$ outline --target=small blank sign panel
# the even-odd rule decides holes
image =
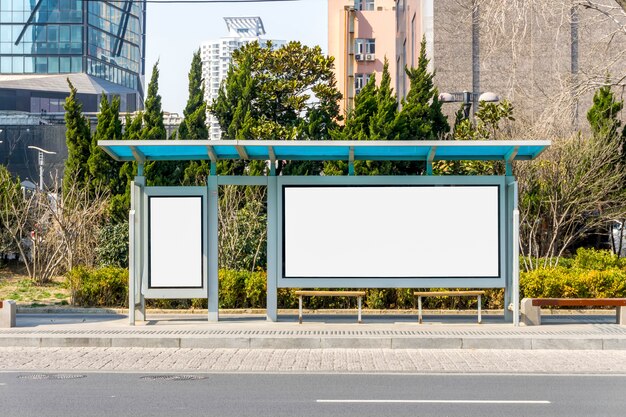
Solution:
[[[283,191],[283,277],[288,278],[491,278],[500,276],[499,237],[499,187],[488,186],[284,186]]]
[[[202,288],[203,278],[202,197],[198,196],[178,197],[149,197],[149,288]]]

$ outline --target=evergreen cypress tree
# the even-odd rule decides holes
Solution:
[[[119,117],[120,101],[119,97],[115,97],[110,104],[105,94],[103,93],[101,99],[99,116],[95,132],[92,138],[91,149],[91,153],[88,160],[89,171],[92,179],[92,190],[96,187],[100,187],[109,192],[110,197],[109,216],[115,221],[126,219],[128,208],[124,205],[125,198],[127,178],[121,171],[123,164],[114,160],[99,148],[97,144],[99,140],[118,140],[122,138],[122,124]]]
[[[598,137],[603,137],[609,140],[617,140],[621,142],[622,152],[622,157],[626,162],[626,126],[621,130],[621,122],[618,118],[618,114],[622,111],[624,105],[623,101],[617,101],[611,89],[610,85],[605,85],[595,92],[593,99],[593,104],[587,114],[587,119],[594,135]]]
[[[179,139],[208,139],[208,130],[206,124],[206,104],[204,100],[205,89],[202,78],[202,66],[200,50],[194,52],[188,77],[189,81],[189,97],[185,108],[183,112],[184,118],[178,131]]]
[[[122,124],[119,118],[119,113],[120,101],[119,97],[115,97],[110,104],[105,94],[103,93],[101,98],[100,107],[96,129],[91,141],[91,153],[88,160],[89,170],[94,186],[103,186],[112,196],[124,193],[125,184],[121,180],[119,175],[121,164],[114,160],[98,147],[98,140],[117,140],[122,138]]]
[[[368,140],[372,118],[377,112],[377,92],[375,76],[376,75],[372,74],[365,85],[355,97],[354,102],[354,107],[346,116],[344,127],[338,127],[331,131],[331,137],[335,140]],[[324,161],[324,173],[327,175],[347,175],[350,167],[346,161]],[[355,173],[361,174],[362,161],[355,161],[354,165],[355,169]]]
[[[390,140],[397,139],[398,135],[396,128],[397,108],[398,108],[396,96],[391,87],[391,77],[389,71],[389,65],[388,60],[385,56],[381,82],[376,92],[376,111],[372,116],[370,123],[370,140]]]
[[[200,140],[208,138],[208,129],[206,125],[206,111],[207,107],[204,98],[204,94],[205,90],[202,78],[202,66],[200,50],[194,53],[192,60],[191,67],[188,77],[189,81],[189,97],[185,108],[183,112],[184,118],[178,130],[178,135],[177,139],[196,139]],[[186,164],[182,164],[184,172],[184,176],[183,183],[190,185],[201,184],[205,182],[206,177],[209,173],[210,167],[206,161],[191,161]]]
[[[410,89],[402,104],[402,109],[398,116],[400,139],[407,140],[430,140],[439,138],[443,134],[449,132],[449,124],[441,109],[441,104],[438,99],[438,91],[433,82],[434,74],[428,71],[429,60],[426,56],[426,41],[423,37],[417,68],[405,68],[410,81]]]
[[[154,65],[145,101],[145,108],[143,114],[143,127],[140,135],[141,139],[150,140],[163,140],[167,138],[167,134],[165,129],[163,116],[161,95],[158,92],[158,85],[159,71],[158,62]],[[176,161],[153,161],[145,164],[145,175],[149,185],[170,186],[179,185],[182,181],[183,171],[181,164]]]
[[[143,113],[143,128],[141,132],[141,139],[154,140],[159,140],[166,139],[166,132],[163,119],[162,102],[160,94],[158,92],[158,88],[159,68],[158,70],[159,61],[154,65],[145,100],[145,109]]]
[[[623,108],[623,101],[617,101],[609,85],[605,85],[596,91],[593,98],[593,104],[587,114],[587,119],[594,135],[602,136],[612,138],[618,136],[619,130],[621,123],[617,116]]]
[[[82,113],[82,105],[77,101],[76,96],[77,91],[68,78],[67,80],[70,90],[70,96],[66,98],[64,106],[65,111],[66,135],[66,142],[68,150],[68,157],[65,162],[63,185],[64,192],[75,183],[79,186],[84,186],[88,181],[89,173],[88,160],[90,152],[91,140],[90,123]]]
[[[122,222],[127,220],[127,215],[130,208],[130,185],[137,173],[137,162],[124,162],[121,167],[119,172],[119,176],[124,185],[124,191],[123,195],[114,198],[111,204],[111,212],[114,222]],[[140,140],[143,121],[143,114],[139,113],[133,118],[128,112],[125,117],[124,127],[122,135],[122,140]]]

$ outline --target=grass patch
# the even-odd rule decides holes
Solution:
[[[36,285],[30,278],[21,271],[16,271],[5,268],[0,270],[0,300],[13,300],[22,305],[38,306],[57,305],[69,305],[70,297],[70,293],[65,281],[65,277],[56,277],[52,281],[41,286]]]

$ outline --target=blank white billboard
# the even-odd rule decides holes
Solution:
[[[201,288],[203,284],[202,197],[198,196],[186,197],[166,197],[149,197],[149,288]]]
[[[477,277],[499,277],[499,192],[497,186],[285,186],[283,190],[283,257],[285,278],[395,278],[429,277],[450,278]]]

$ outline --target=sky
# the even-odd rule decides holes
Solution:
[[[228,35],[223,17],[258,16],[262,18],[266,32],[265,39],[296,40],[310,46],[318,45],[327,53],[327,0],[299,0],[291,2],[282,2],[226,4],[169,4],[148,3],[146,21],[146,88],[150,78],[153,66],[158,59],[160,72],[159,87],[164,111],[179,113],[182,117],[182,112],[188,97],[188,74],[193,53],[197,50],[203,41],[215,39]]]

